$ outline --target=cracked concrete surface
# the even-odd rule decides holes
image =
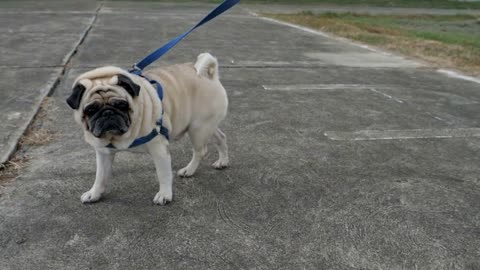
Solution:
[[[221,79],[229,94],[230,108],[222,129],[227,133],[232,166],[224,171],[216,171],[209,167],[216,157],[211,154],[201,165],[196,176],[188,179],[175,178],[175,201],[163,208],[151,203],[157,186],[153,164],[148,156],[124,153],[119,155],[114,166],[114,179],[104,199],[96,204],[82,205],[78,197],[92,185],[95,173],[95,153],[82,139],[82,135],[64,101],[75,76],[93,67],[110,64],[126,67],[191,25],[213,6],[209,5],[109,2],[102,7],[94,25],[68,66],[64,77],[52,94],[54,110],[48,116],[55,120],[46,127],[58,134],[50,144],[27,149],[30,161],[19,177],[0,189],[0,269],[371,269],[478,269],[480,249],[480,137],[433,138],[440,130],[459,131],[480,128],[480,84],[448,77],[443,74],[413,65],[402,65],[403,59],[374,55],[364,48],[251,16],[240,7],[193,33],[156,65],[194,60],[198,53],[209,51],[219,58]],[[51,74],[48,68],[32,77],[24,67],[21,73],[4,69],[11,86],[45,83]],[[365,130],[393,136],[413,130],[422,130],[426,138],[357,141],[349,137]],[[172,145],[173,170],[180,168],[189,161],[190,147],[186,139]],[[37,9],[63,16],[62,9],[71,14],[77,9],[65,5],[52,12],[51,8]],[[361,55],[363,66],[343,60],[349,54]],[[80,10],[88,23],[97,5],[93,5]],[[333,140],[324,134],[328,131],[345,135],[343,140]],[[60,63],[61,53],[47,51],[58,56],[50,58],[54,66]],[[74,23],[80,34],[86,24]]]

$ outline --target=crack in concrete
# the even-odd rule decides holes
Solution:
[[[103,6],[103,3],[100,3],[97,7],[97,8],[89,24],[83,33],[81,37],[77,43],[72,51],[64,58],[63,65],[63,70],[62,75],[64,74],[71,62],[73,58],[77,53],[79,49],[84,42],[89,33],[93,27]]]

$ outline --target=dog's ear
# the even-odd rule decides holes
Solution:
[[[73,109],[76,110],[79,108],[81,100],[86,89],[84,85],[80,84],[76,84],[71,95],[68,97],[66,101],[69,106]]]
[[[122,74],[118,74],[120,75],[117,75],[118,80],[117,84],[122,87],[133,97],[135,97],[139,95],[140,89],[141,87],[137,84],[133,82],[130,78]]]

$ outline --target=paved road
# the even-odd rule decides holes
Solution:
[[[209,168],[216,156],[210,155],[192,179],[175,179],[175,201],[166,207],[155,206],[151,202],[157,186],[153,164],[146,155],[120,154],[114,167],[114,181],[104,200],[96,204],[82,205],[78,197],[91,186],[95,172],[94,152],[84,141],[64,102],[74,77],[89,68],[109,64],[127,67],[152,49],[197,21],[211,7],[202,5],[133,4],[125,2],[106,3],[96,14],[97,5],[82,6],[85,10],[77,14],[66,6],[40,13],[37,7],[21,11],[28,19],[47,12],[52,19],[32,23],[32,27],[53,24],[55,18],[71,18],[75,39],[91,25],[91,29],[66,68],[66,73],[52,93],[52,105],[44,123],[56,136],[50,144],[27,149],[30,160],[17,179],[2,187],[0,199],[0,263],[2,269],[346,269],[480,269],[480,166],[480,84],[448,77],[408,60],[375,52],[341,41],[251,16],[244,9],[238,8],[196,32],[157,64],[161,65],[193,60],[199,52],[209,51],[218,57],[221,64],[221,78],[229,94],[231,106],[223,128],[228,136],[232,163],[229,169],[219,172]],[[173,167],[178,170],[189,160],[190,152],[187,139],[172,146]],[[11,85],[36,82],[35,77],[27,73]],[[59,35],[57,42],[70,47],[64,37]]]

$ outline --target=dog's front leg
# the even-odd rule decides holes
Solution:
[[[164,142],[162,138],[147,145],[149,152],[154,162],[159,183],[159,192],[155,196],[153,201],[155,204],[164,205],[167,203],[172,201],[173,194],[172,190],[173,180],[173,176],[171,166],[171,159],[168,147],[168,143]]]
[[[97,166],[95,182],[90,190],[84,193],[81,197],[81,201],[84,203],[89,203],[98,201],[101,197],[102,194],[105,190],[107,184],[111,177],[112,173],[112,166],[114,158],[114,153],[109,150],[96,150],[96,160]]]

